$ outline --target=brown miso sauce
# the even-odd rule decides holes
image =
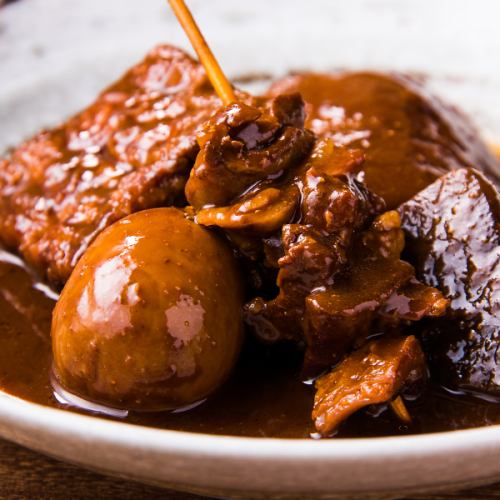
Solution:
[[[236,370],[225,385],[216,394],[192,409],[180,412],[142,413],[131,413],[124,420],[130,423],[168,429],[224,435],[294,438],[306,438],[315,432],[310,416],[314,392],[313,387],[302,382],[299,377],[301,353],[291,346],[265,347],[248,338]],[[50,379],[52,359],[51,355],[50,328],[51,315],[55,302],[15,257],[0,250],[0,389],[25,400],[56,408],[80,412],[84,410],[62,404],[54,397]],[[369,408],[356,414],[343,424],[338,435],[344,437],[361,437],[434,432],[475,427],[500,423],[500,404],[457,396],[448,395],[438,388],[431,388],[421,399],[407,402],[408,408],[413,417],[413,424],[409,427],[403,426],[386,407]]]

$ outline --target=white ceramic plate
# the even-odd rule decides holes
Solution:
[[[419,436],[369,439],[287,440],[224,437],[159,430],[106,421],[101,419],[74,414],[30,404],[4,395],[0,400],[0,432],[2,436],[39,451],[94,469],[137,479],[150,483],[188,491],[223,496],[256,498],[273,494],[278,498],[303,498],[307,495],[344,498],[348,495],[373,496],[385,495],[390,496],[432,490],[455,488],[491,481],[500,474],[500,427],[495,427]]]
[[[430,435],[369,439],[336,439],[320,441],[257,439],[212,436],[143,428],[46,408],[0,394],[0,435],[33,449],[91,468],[152,483],[211,495],[298,497],[317,495],[345,497],[349,495],[397,496],[411,492],[456,488],[500,479],[500,426]],[[444,0],[436,1],[362,0],[254,0],[250,2],[223,0],[190,0],[191,5],[228,74],[268,73],[282,74],[291,69],[373,68],[423,72],[432,75],[430,82],[434,89],[469,112],[489,142],[500,143],[500,38],[498,31],[500,4],[494,0]],[[54,124],[91,101],[98,91],[155,44],[162,41],[187,46],[163,0],[117,0],[74,2],[63,0],[23,0],[0,11],[0,150],[35,132],[39,127]]]

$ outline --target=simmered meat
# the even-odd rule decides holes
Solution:
[[[403,338],[384,338],[372,341],[346,358],[329,373],[319,378],[316,382],[316,393],[312,417],[319,433],[324,436],[331,435],[340,424],[344,420],[353,413],[368,405],[384,403],[389,401],[397,395],[404,387],[426,378],[427,373],[424,356],[417,339],[413,336]]]
[[[296,166],[309,153],[314,141],[313,134],[304,128],[304,104],[299,94],[293,94],[286,96],[278,96],[272,100],[254,99],[252,105],[237,103],[231,105],[214,116],[203,128],[198,137],[200,151],[186,187],[186,197],[190,204],[198,210],[206,206],[222,206],[230,204],[234,199],[239,197],[256,182],[279,177],[292,167]]]
[[[358,234],[354,242],[345,249],[346,258],[343,270],[336,275],[325,276],[316,283],[312,283],[299,294],[293,282],[280,282],[280,295],[273,301],[268,302],[259,314],[273,325],[277,317],[280,321],[279,329],[283,332],[291,331],[293,323],[301,326],[306,343],[306,348],[303,371],[305,376],[313,376],[339,361],[344,354],[355,345],[362,343],[375,332],[399,331],[402,326],[427,316],[442,316],[447,306],[447,302],[438,290],[425,286],[415,280],[413,266],[399,259],[402,246],[402,232],[399,227],[399,217],[392,210],[377,217],[370,228]],[[287,306],[291,298],[296,300],[301,299],[301,303],[296,305],[296,311],[302,313],[293,318],[293,309],[276,309],[278,305]],[[316,260],[317,252],[310,247],[306,260]],[[309,274],[299,262],[302,279],[307,281]],[[288,320],[287,324],[282,324],[283,313]]]
[[[270,301],[257,296],[246,307],[245,319],[260,338],[266,341],[291,340],[306,344],[304,376],[316,375],[336,362],[358,342],[362,342],[381,325],[390,330],[425,316],[440,316],[448,305],[439,292],[416,282],[411,265],[399,259],[404,243],[397,212],[388,212],[375,219],[384,209],[384,202],[350,174],[363,163],[363,155],[358,151],[335,146],[331,140],[319,140],[308,158],[304,158],[305,149],[282,167],[270,174],[263,168],[254,168],[254,157],[260,165],[267,148],[239,147],[236,162],[231,151],[228,155],[219,154],[216,161],[207,161],[206,144],[223,133],[226,138],[218,143],[227,144],[237,131],[227,124],[236,107],[232,106],[225,110],[208,130],[208,142],[200,142],[201,150],[187,186],[188,198],[196,197],[198,193],[213,193],[210,198],[205,198],[196,216],[199,223],[224,229],[239,249],[248,255],[248,247],[258,250],[250,255],[254,258],[262,258],[262,246],[266,264],[279,270],[277,277],[278,295]],[[300,118],[301,101],[291,95],[288,100],[275,98],[271,103],[271,110],[285,102],[287,111]],[[263,130],[252,126],[252,120],[261,121],[261,115],[247,113],[246,130]],[[299,134],[301,123],[297,121],[294,128],[305,144],[309,145],[308,133]],[[235,166],[246,166],[241,179],[235,178]],[[283,138],[278,143],[294,143]],[[268,149],[277,146],[272,141]],[[213,174],[205,178],[205,171]],[[244,181],[246,171],[250,176]]]
[[[398,331],[405,325],[423,318],[443,316],[448,303],[438,290],[419,283],[414,277],[414,271],[411,265],[398,259],[392,260],[376,259],[368,260],[353,264],[353,270],[343,279],[339,279],[335,285],[328,289],[311,293],[306,300],[306,318],[305,335],[308,347],[305,354],[304,367],[305,374],[313,376],[337,362],[351,347],[363,342],[375,332],[386,332]]]
[[[219,108],[220,102],[215,96],[201,66],[180,50],[169,46],[160,46],[148,54],[142,62],[132,68],[118,81],[102,93],[92,105],[57,128],[42,132],[18,147],[9,158],[0,161],[0,241],[21,253],[25,259],[41,273],[55,283],[64,283],[77,261],[97,234],[116,220],[138,210],[182,201],[184,185],[198,149],[195,138],[196,130]]]
[[[295,180],[314,143],[314,135],[303,127],[304,115],[304,104],[299,95],[293,94],[271,99],[254,98],[245,100],[251,104],[240,103],[231,105],[214,116],[199,135],[200,151],[186,187],[187,198],[196,210],[196,219],[201,225],[221,227],[241,254],[260,265],[264,252],[264,240],[280,232],[282,226],[296,217],[300,202],[300,190]]]
[[[347,73],[336,75],[306,73],[287,77],[273,85],[270,90],[270,96],[290,92],[300,92],[306,103],[307,119],[305,125],[320,137],[330,137],[336,145],[359,148],[365,151],[366,161],[359,169],[361,178],[368,188],[384,199],[388,209],[396,208],[441,175],[451,170],[469,166],[473,166],[499,178],[500,174],[497,162],[484,145],[476,132],[464,116],[434,97],[427,94],[421,84],[411,78],[371,73]]]
[[[294,179],[294,184],[301,190],[301,201],[296,222],[284,225],[278,236],[280,240],[280,255],[275,264],[279,269],[277,280],[280,295],[267,302],[258,297],[248,305],[246,318],[260,338],[269,341],[285,338],[299,340],[303,338],[305,307],[305,298],[314,290],[332,285],[337,275],[346,270],[349,260],[348,255],[355,235],[368,224],[381,209],[384,204],[348,174],[364,159],[358,153],[335,147],[331,141],[319,141],[308,160]]]
[[[426,342],[435,373],[443,383],[454,388],[485,391],[500,395],[500,202],[495,189],[481,174],[472,169],[460,169],[439,179],[402,206],[400,210],[404,228],[407,234],[408,256],[415,265],[419,279],[428,284],[439,288],[450,301],[449,313],[443,320],[431,326]]]
[[[357,153],[333,146],[330,140],[320,141],[295,180],[301,191],[300,219],[296,223],[284,225],[281,234],[281,257],[277,258],[279,295],[268,302],[257,296],[246,308],[246,320],[260,338],[272,342],[285,339],[305,341],[304,376],[313,376],[337,362],[350,349],[376,331],[391,331],[426,316],[441,316],[448,305],[441,292],[416,282],[412,266],[400,259],[404,238],[397,212],[387,212],[376,217],[383,209],[383,203],[348,173],[364,160]]]

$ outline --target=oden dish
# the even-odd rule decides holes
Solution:
[[[49,319],[53,305],[25,269],[3,260],[1,312],[6,319],[0,337],[3,390],[32,401],[78,411],[74,400],[55,399],[49,380],[52,372],[65,394],[73,395],[133,423],[218,434],[277,437],[379,436],[466,428],[499,423],[498,324],[499,261],[497,163],[466,118],[425,91],[420,83],[403,76],[374,73],[300,74],[275,82],[262,97],[236,91],[236,101],[224,106],[213,92],[201,66],[177,48],[161,45],[99,96],[95,103],[57,128],[43,132],[19,146],[0,165],[0,240],[9,251],[16,252],[48,283],[62,291],[53,319],[51,342]]]

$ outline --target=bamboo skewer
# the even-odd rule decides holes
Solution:
[[[213,87],[225,106],[230,104],[236,102],[236,98],[232,86],[220,67],[198,26],[191,13],[183,0],[168,0],[173,11],[191,43],[206,71],[208,77]]]
[[[394,400],[390,402],[390,406],[392,410],[398,418],[406,424],[411,424],[412,420],[411,416],[409,413],[401,396],[397,396]]]
[[[208,77],[214,89],[225,106],[237,101],[234,91],[231,84],[225,75],[199,28],[184,0],[167,0],[197,54],[200,61],[204,67]],[[402,398],[399,396],[390,402],[391,409],[400,420],[407,424],[411,423],[411,417],[406,407]]]

